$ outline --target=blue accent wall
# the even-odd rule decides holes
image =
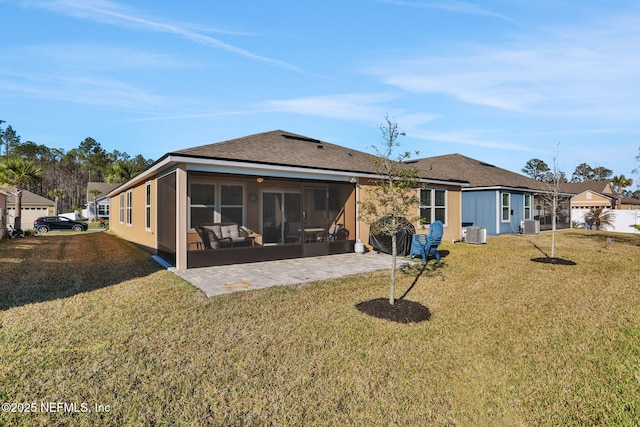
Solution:
[[[496,191],[473,191],[471,192],[462,192],[462,223],[471,223],[475,226],[487,229],[487,235],[496,235],[496,204]]]
[[[524,194],[533,194],[521,192],[507,191],[485,190],[487,191],[467,191],[462,193],[462,223],[472,223],[487,230],[487,235],[495,236],[499,234],[511,234],[518,233],[521,221],[524,219]],[[510,208],[513,212],[509,222],[502,222],[501,217],[501,198],[503,193],[509,193],[511,198],[510,203]]]

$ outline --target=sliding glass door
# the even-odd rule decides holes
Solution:
[[[327,186],[322,186],[318,187],[305,187],[303,192],[304,196],[303,217],[303,237],[304,243],[303,256],[320,256],[329,254],[329,243],[327,238],[328,224],[328,190]]]
[[[273,191],[266,191],[262,193],[262,245],[292,244],[299,244],[301,241],[302,231],[301,208],[301,194],[295,192]]]

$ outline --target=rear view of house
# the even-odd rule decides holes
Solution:
[[[368,225],[358,220],[358,200],[365,196],[373,181],[377,177],[372,155],[304,136],[279,130],[167,153],[143,173],[109,193],[111,214],[110,228],[113,232],[158,254],[179,269],[352,252],[357,239],[368,242]],[[424,205],[416,208],[416,216],[423,215],[423,220],[415,224],[421,232],[427,232],[429,222],[444,218],[446,239],[460,238],[461,181],[435,176],[421,181]]]

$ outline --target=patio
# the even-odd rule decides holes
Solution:
[[[177,270],[172,267],[168,269],[201,290],[209,297],[241,291],[260,289],[272,286],[291,285],[387,269],[391,267],[391,256],[386,254],[371,252],[364,254],[358,254],[354,253],[273,261],[198,268],[183,270]],[[407,260],[398,257],[398,268],[408,264]]]

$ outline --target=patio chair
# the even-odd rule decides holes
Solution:
[[[437,261],[440,261],[440,255],[437,249],[441,242],[443,234],[443,226],[442,222],[438,220],[430,224],[429,234],[414,234],[412,238],[412,242],[410,254],[410,260],[415,256],[421,256],[423,264],[427,262],[429,254],[433,254]]]
[[[328,231],[323,231],[317,234],[317,241],[330,241],[347,240],[349,235],[349,230],[346,229],[343,224],[333,224]]]
[[[202,224],[200,228],[204,229],[204,233],[208,238],[210,244],[208,248],[204,237],[201,235],[206,249],[213,249],[229,247],[246,246],[251,246],[251,239],[245,229],[235,223],[213,223],[209,224]],[[196,227],[196,231],[198,231],[198,227]]]

